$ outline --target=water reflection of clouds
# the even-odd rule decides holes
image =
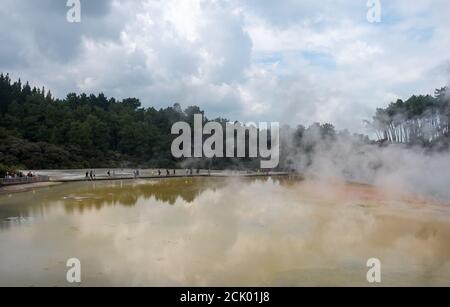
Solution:
[[[430,226],[419,218],[413,226],[410,218],[400,219],[396,216],[380,215],[373,211],[355,206],[339,208],[332,208],[333,204],[326,206],[317,206],[314,202],[296,199],[296,193],[271,182],[256,182],[245,184],[231,182],[221,189],[206,191],[197,197],[193,207],[180,198],[170,210],[163,206],[154,206],[143,200],[138,203],[141,218],[130,224],[121,224],[114,228],[109,228],[103,236],[113,238],[118,256],[104,259],[103,266],[117,268],[117,281],[124,270],[129,269],[135,285],[264,285],[272,285],[276,277],[282,285],[287,279],[291,285],[333,284],[333,281],[346,284],[365,284],[365,260],[376,255],[386,261],[386,265],[402,273],[403,280],[390,279],[392,283],[438,282],[442,271],[449,272],[449,247],[438,247],[427,238],[415,236],[414,233]],[[444,243],[450,231],[448,224],[437,222],[433,225],[441,230],[441,234],[434,232],[436,242]],[[94,221],[85,224],[86,236],[95,234]],[[426,265],[431,255],[436,258],[435,266]],[[114,220],[116,214],[101,219]],[[425,249],[432,246],[432,251]]]
[[[141,199],[147,200],[152,199],[167,204],[174,205],[179,197],[187,203],[191,203],[204,191],[210,189],[216,189],[225,183],[222,181],[210,181],[186,179],[175,179],[168,180],[141,182],[134,184],[129,183],[124,184],[116,183],[105,185],[99,185],[91,186],[87,189],[65,199],[64,203],[68,213],[75,211],[81,211],[93,208],[100,209],[104,206],[114,206],[119,205],[127,207],[135,206],[137,202]]]
[[[205,286],[314,285],[365,285],[365,261],[373,256],[382,259],[385,285],[449,285],[450,262],[449,221],[420,206],[398,208],[388,200],[380,201],[369,188],[270,179],[266,180],[221,180],[213,181],[195,180],[191,182],[172,181],[167,183],[117,185],[113,184],[82,188],[71,192],[72,198],[57,197],[57,201],[50,200],[51,206],[45,209],[46,223],[40,223],[27,230],[18,229],[0,238],[13,251],[30,252],[39,266],[44,260],[78,256],[86,266],[85,281],[87,285]],[[9,263],[22,261],[23,256],[5,258],[6,262],[0,265],[0,272]],[[16,249],[12,243],[15,238],[21,240]],[[15,271],[16,276],[28,278],[26,274]],[[49,272],[48,279],[54,281]]]

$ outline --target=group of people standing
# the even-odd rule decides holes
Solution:
[[[170,170],[168,168],[166,171],[166,176],[170,176],[171,174]],[[158,176],[162,176],[162,171],[160,170],[158,170]],[[174,168],[173,171],[172,170],[174,176],[176,175],[176,171]]]
[[[85,178],[87,179],[94,180],[96,176],[96,175],[95,171],[91,170],[90,171],[86,171],[86,173]]]
[[[190,169],[186,169],[185,172],[186,176],[192,176],[194,175],[194,171],[193,168],[188,168]],[[196,175],[200,175],[201,170],[198,168],[196,171]],[[166,176],[170,176],[171,174],[169,170],[166,170]],[[160,170],[158,170],[158,176],[162,176],[162,171]],[[176,175],[176,171],[174,168],[173,173],[174,177]],[[209,169],[208,171],[208,175],[211,175],[211,171]]]
[[[95,180],[96,178],[96,174],[95,170],[89,170],[91,171],[86,171],[85,176],[86,180]],[[172,171],[168,169],[167,168],[164,175],[168,177],[172,175],[172,176],[176,176],[177,174],[176,170],[174,168]],[[117,176],[116,175],[115,171],[107,170],[106,174],[108,178],[113,177]],[[186,169],[186,176],[192,176],[194,175],[194,171],[191,167],[190,169]],[[133,178],[136,179],[140,176],[140,171],[138,170],[133,170]],[[157,173],[159,177],[163,176],[163,172],[160,168],[157,172]],[[196,174],[199,175],[200,173],[200,169],[196,169]],[[211,175],[210,170],[208,170],[208,174]]]
[[[95,180],[96,178],[96,171],[94,170],[89,170],[91,171],[86,171],[85,176],[85,178],[91,180]],[[106,173],[107,177],[115,177],[115,174],[116,176],[114,169],[111,173],[111,170],[108,170]],[[139,175],[139,171],[134,171],[136,177],[136,174]]]
[[[6,172],[4,180],[5,179],[9,179],[24,178],[28,177],[31,178],[36,176],[30,171],[26,175],[22,172]]]
[[[194,172],[193,168],[188,168],[190,169],[186,169],[186,175],[189,176],[187,175],[193,176]],[[196,173],[196,175],[200,175],[201,170],[199,169],[201,168],[197,168]],[[208,169],[208,170],[208,174],[210,177],[211,173],[210,169]]]

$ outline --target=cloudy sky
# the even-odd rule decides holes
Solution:
[[[204,109],[209,117],[219,116],[244,121],[278,121],[291,124],[319,122],[332,122],[340,129],[364,132],[362,120],[370,118],[376,107],[386,105],[397,98],[406,98],[415,93],[433,93],[434,88],[447,85],[450,78],[450,24],[448,0],[381,0],[381,23],[370,23],[367,19],[367,0],[335,0],[331,1],[303,0],[208,0],[82,0],[81,23],[68,23],[66,19],[66,0],[2,0],[0,6],[0,71],[50,89],[55,96],[63,98],[69,92],[103,93],[118,98],[139,97],[145,106],[166,107],[178,102],[183,106],[198,105]]]

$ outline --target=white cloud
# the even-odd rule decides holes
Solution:
[[[79,25],[65,23],[65,0],[45,0],[41,6],[32,1],[7,1],[0,9],[1,39],[3,43],[0,52],[0,70],[49,88],[60,97],[71,91],[101,92],[121,98],[132,96],[140,98],[145,105],[167,106],[179,101],[184,106],[198,104],[211,116],[221,116],[244,121],[275,120],[296,124],[309,124],[315,121],[331,121],[341,128],[363,131],[362,120],[370,117],[376,107],[385,105],[395,97],[405,98],[416,93],[429,93],[449,81],[450,20],[445,16],[448,9],[447,1],[382,1],[382,23],[372,25],[365,20],[367,9],[365,2],[333,1],[240,1],[202,0],[134,1],[116,0],[85,7],[83,22]]]

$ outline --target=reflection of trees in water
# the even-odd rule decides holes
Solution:
[[[188,203],[193,203],[198,196],[208,190],[215,191],[225,186],[226,181],[222,179],[210,178],[206,179],[202,178],[192,179],[194,178],[180,178],[167,180],[153,181],[150,183],[135,184],[129,183],[104,186],[97,186],[93,185],[86,189],[77,193],[75,198],[66,198],[64,201],[65,208],[68,213],[72,213],[75,211],[82,212],[87,209],[100,209],[105,206],[112,206],[119,205],[127,207],[135,206],[139,199],[147,200],[152,198],[159,202],[170,205],[174,205],[179,198]]]
[[[263,183],[270,180],[284,187],[294,185],[296,181],[285,177],[255,177],[238,179],[222,178],[177,178],[138,183],[130,181],[101,182],[63,185],[41,190],[37,193],[29,192],[20,194],[20,198],[10,200],[1,206],[0,215],[0,230],[6,230],[13,226],[18,226],[32,222],[31,217],[39,219],[44,217],[46,211],[62,202],[66,213],[81,212],[94,209],[99,210],[105,206],[112,206],[119,205],[127,207],[135,206],[139,199],[147,200],[152,198],[156,201],[165,204],[174,205],[179,198],[188,203],[193,203],[197,197],[208,190],[215,191],[224,187],[232,180],[239,180],[246,183]]]
[[[127,207],[131,207],[135,206],[139,199],[147,200],[152,198],[161,203],[171,205],[175,205],[178,198],[190,204],[194,202],[196,198],[208,190],[215,191],[226,186],[230,178],[176,178],[172,179],[154,181],[147,183],[134,184],[129,182],[122,184],[117,182],[112,185],[91,185],[88,189],[84,189],[76,193],[76,198],[73,197],[64,199],[65,210],[69,213],[76,211],[81,212],[86,209],[95,209],[99,210],[104,206],[114,206],[119,205]],[[254,177],[252,178],[244,178],[238,179],[249,183],[254,182],[266,182],[270,180],[283,186],[294,184],[295,180],[292,180],[286,177],[276,177],[272,178],[266,177]]]
[[[99,210],[105,206],[112,206],[119,205],[127,207],[135,206],[139,199],[149,200],[153,199],[164,204],[175,205],[178,198],[190,204],[194,202],[196,198],[208,190],[215,191],[226,186],[229,178],[177,178],[175,179],[161,180],[138,184],[128,183],[123,184],[119,183],[114,183],[114,185],[91,185],[88,189],[84,189],[76,193],[76,198],[67,198],[64,200],[65,208],[68,213],[72,213],[75,211],[82,212],[87,209],[95,209]],[[266,182],[270,179],[268,177],[255,177],[238,179],[249,183],[254,182]],[[282,185],[292,184],[295,182],[288,178],[278,177],[271,178],[271,180]]]
[[[0,207],[0,230],[6,230],[12,227],[19,226],[24,226],[28,225],[37,219],[39,219],[44,216],[47,207],[39,203],[36,199],[34,193],[28,192],[21,197],[21,201],[22,202],[18,203],[15,198],[8,198],[7,202],[0,201],[2,203]]]
[[[7,230],[11,228],[12,227],[17,227],[24,226],[28,225],[31,221],[31,219],[27,217],[26,216],[26,215],[19,214],[19,215],[13,217],[9,217],[0,219],[0,231]]]

